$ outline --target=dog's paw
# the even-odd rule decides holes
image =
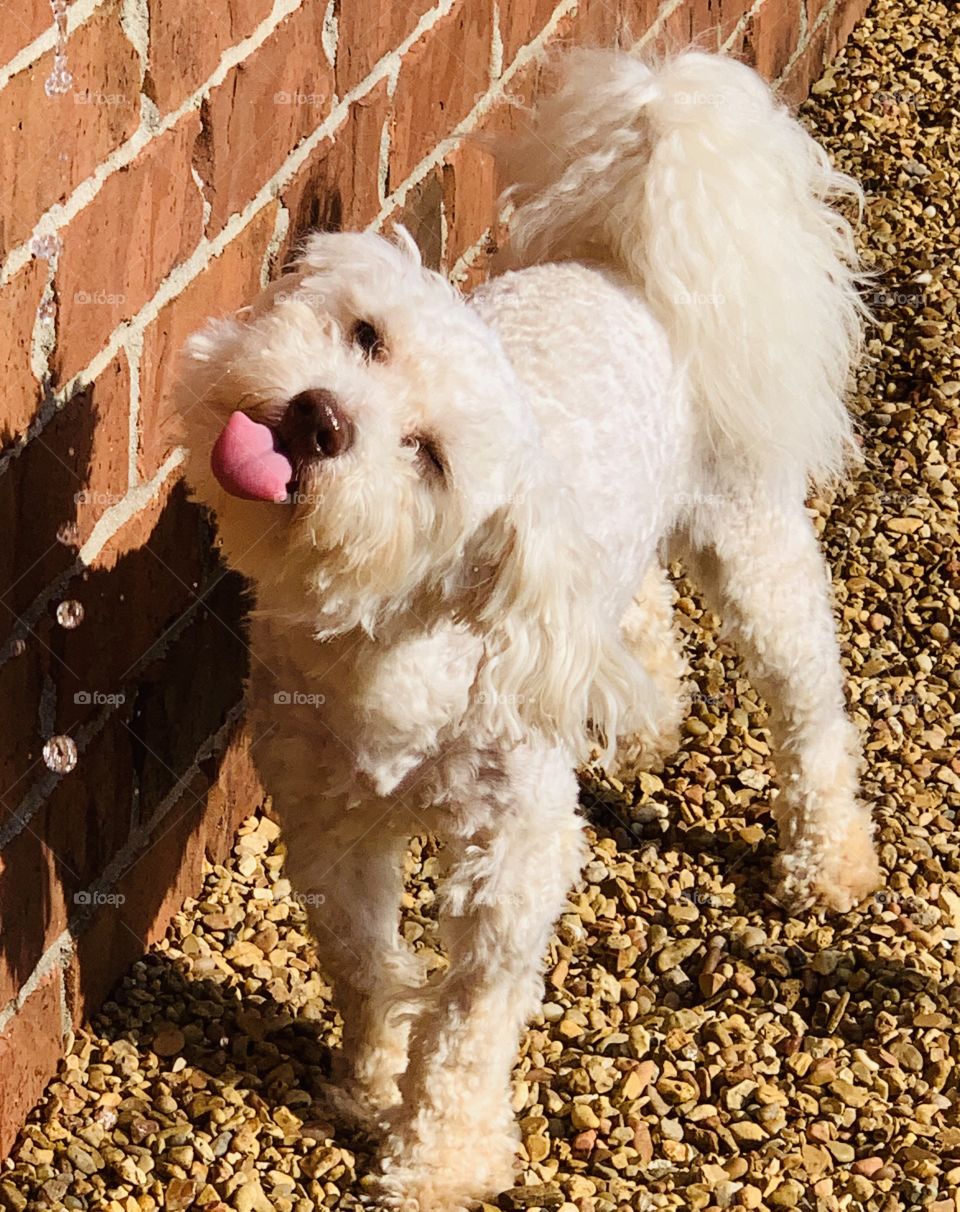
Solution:
[[[843,838],[833,846],[820,848],[801,842],[783,852],[776,862],[777,898],[787,907],[793,910],[821,909],[847,914],[882,884],[882,872],[873,842],[869,821],[857,818],[852,821]]]
[[[480,1200],[493,1197],[511,1186],[514,1180],[517,1141],[514,1133],[479,1133],[458,1141],[431,1133],[433,1148],[428,1142],[402,1132],[388,1136],[380,1149],[378,1172],[362,1180],[364,1206],[378,1212],[465,1212]]]
[[[385,1082],[381,1088],[373,1089],[351,1080],[336,1083],[321,1082],[319,1092],[319,1100],[332,1119],[348,1129],[374,1135],[383,1128],[385,1118],[390,1109],[398,1103],[400,1096],[395,1082]]]

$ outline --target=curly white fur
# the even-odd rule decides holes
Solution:
[[[213,323],[191,340],[180,404],[189,445],[188,478],[196,496],[216,512],[225,556],[256,588],[249,701],[258,761],[285,828],[289,875],[308,903],[322,961],[334,979],[345,1024],[339,1105],[380,1121],[386,1134],[370,1199],[379,1208],[448,1212],[509,1183],[516,1135],[507,1097],[517,1036],[541,997],[540,963],[552,924],[585,856],[573,766],[597,739],[630,766],[661,748],[680,720],[680,675],[657,548],[681,552],[733,634],[771,705],[780,762],[783,891],[792,898],[844,909],[876,882],[869,813],[856,801],[857,737],[846,719],[826,574],[803,504],[808,478],[837,472],[852,443],[841,395],[859,334],[850,228],[827,204],[849,186],[751,71],[729,60],[689,52],[655,70],[622,54],[575,56],[517,160],[514,233],[520,261],[554,260],[501,275],[466,300],[422,264],[408,236],[314,235],[296,266],[238,318]],[[356,431],[349,451],[301,467],[293,503],[271,504],[228,496],[210,471],[210,450],[233,410],[275,426],[296,394],[320,387],[334,396]],[[442,837],[447,872],[440,917],[451,966],[429,985],[397,932],[404,844],[423,829]],[[350,337],[359,319],[377,328],[386,356],[374,359]],[[427,475],[416,447],[429,439],[444,469]]]

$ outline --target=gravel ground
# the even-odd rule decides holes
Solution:
[[[681,583],[681,617],[698,687],[682,751],[660,775],[646,775],[634,789],[584,780],[594,856],[551,945],[546,1003],[523,1041],[513,1098],[526,1146],[515,1188],[499,1206],[593,1212],[649,1208],[960,1209],[959,990],[955,954],[960,932],[960,862],[954,824],[960,788],[955,705],[960,676],[951,634],[958,608],[957,502],[960,382],[955,201],[960,192],[957,134],[960,20],[945,3],[879,0],[840,59],[819,83],[804,113],[841,165],[860,178],[870,196],[864,255],[878,274],[870,295],[878,316],[855,404],[863,421],[867,466],[835,500],[811,503],[835,573],[852,707],[867,743],[865,794],[875,804],[887,884],[870,903],[843,919],[789,918],[766,895],[774,843],[764,710],[693,592]],[[186,904],[165,942],[133,968],[90,1031],[82,1031],[0,1175],[0,1207],[140,1212],[158,1208],[258,1212],[354,1207],[372,1151],[319,1119],[314,1084],[340,1031],[296,904],[283,877],[276,826],[263,816],[247,822],[230,866],[210,870],[200,900]],[[412,847],[403,932],[432,951],[434,849],[425,841]]]

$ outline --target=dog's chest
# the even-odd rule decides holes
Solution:
[[[315,781],[318,766],[324,769],[331,787],[353,783],[376,796],[388,796],[427,759],[435,756],[467,709],[470,690],[481,654],[481,642],[464,630],[452,627],[402,636],[384,644],[349,637],[323,643],[259,622],[252,635],[256,657],[251,675],[251,709],[269,717],[271,731],[286,750],[301,743]],[[286,761],[285,780],[291,775]]]

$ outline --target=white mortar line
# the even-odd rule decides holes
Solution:
[[[665,0],[648,30],[629,47],[630,53],[639,53],[645,46],[659,35],[668,19],[684,4],[686,0]]]
[[[128,367],[129,381],[127,488],[132,489],[136,488],[140,481],[138,462],[139,445],[140,393],[140,371],[143,346],[143,332],[131,331],[125,344],[125,350]]]
[[[807,50],[813,37],[824,23],[831,19],[840,0],[832,0],[819,13],[813,25],[807,29],[805,41],[800,43],[786,65],[783,71],[775,82],[775,87],[779,87],[787,78],[795,65]],[[825,62],[820,65],[821,70],[827,67]]]
[[[502,74],[503,70],[504,48],[500,26],[500,5],[494,0],[492,19],[493,24],[491,42],[489,71],[491,80],[496,81]]]
[[[123,0],[120,18],[121,26],[125,35],[137,53],[140,63],[141,86],[147,70],[149,57],[149,12],[147,0]]]
[[[765,0],[754,0],[749,10],[742,15],[721,47],[721,51],[728,52],[738,38],[764,5]],[[805,7],[802,3],[801,10]]]
[[[339,26],[337,14],[337,0],[329,0],[324,16],[321,43],[331,69],[335,68],[339,37]]]
[[[223,725],[203,742],[196,752],[192,763],[157,807],[149,820],[134,832],[101,874],[97,882],[88,889],[91,893],[107,891],[118,874],[124,873],[155,827],[162,822],[179,800],[193,779],[202,773],[201,764],[214,754],[225,749],[242,711],[242,703],[237,703],[230,710]],[[0,1034],[4,1031],[45,977],[58,968],[65,969],[75,951],[74,938],[70,925],[49,946],[20,988],[16,996],[0,1010]]]
[[[432,169],[439,165],[467,132],[474,128],[479,120],[504,98],[507,86],[521,69],[538,57],[564,17],[577,9],[580,0],[561,0],[547,24],[536,37],[520,49],[513,61],[447,137],[442,140],[410,173],[404,181],[391,192],[377,216],[368,225],[368,231],[380,228],[393,210],[402,205],[408,192],[423,180]]]
[[[56,47],[57,43],[57,30],[51,13],[50,26],[23,48],[6,64],[0,67],[0,89],[6,86],[10,79],[33,64],[38,59]],[[67,10],[67,37],[87,21],[106,0],[77,0]]]
[[[484,248],[492,232],[492,227],[488,226],[477,240],[468,248],[461,253],[454,265],[449,271],[449,278],[456,283],[460,281],[465,277],[475,258]]]
[[[290,223],[290,215],[288,210],[285,206],[279,205],[273,233],[265,251],[261,267],[260,278],[261,288],[266,287],[270,280],[281,245],[287,234]]]
[[[62,972],[73,953],[73,940],[68,929],[64,930],[47,949],[33,970],[21,986],[15,997],[0,1010],[0,1033],[4,1032],[12,1020],[48,975],[58,969]]]
[[[135,316],[118,326],[104,348],[42,407],[21,442],[11,448],[0,460],[0,476],[4,473],[11,460],[19,456],[31,440],[42,432],[52,415],[65,406],[81,386],[92,381],[106,368],[133,333],[142,331],[155,319],[166,303],[180,294],[252,221],[263,207],[273,201],[283,184],[292,178],[320,143],[338,130],[345,120],[354,101],[364,96],[395,70],[395,64],[417,39],[449,10],[453,0],[444,0],[433,9],[429,10],[399,47],[379,61],[369,75],[340,100],[325,120],[309,135],[304,138],[243,210],[234,214],[214,238],[203,237],[188,259],[174,268],[154,294]],[[47,212],[38,227],[57,210],[65,214],[84,190],[92,191],[84,201],[84,206],[95,196],[104,181],[98,180],[94,189],[95,173],[60,207]],[[9,276],[23,263],[17,259],[22,252],[24,261],[32,255],[28,242],[11,253],[6,269]],[[199,98],[209,82],[193,95]],[[293,0],[281,0],[286,5]]]
[[[97,521],[89,537],[81,547],[78,554],[81,563],[89,568],[102,551],[109,540],[116,535],[120,528],[154,500],[173,471],[184,461],[185,451],[179,446],[167,458],[150,481],[131,488],[120,501],[109,507]]]
[[[108,177],[130,165],[152,139],[172,128],[182,117],[198,108],[204,94],[221,83],[232,68],[245,59],[262,45],[284,19],[300,7],[301,0],[275,0],[273,11],[250,36],[225,51],[212,75],[177,108],[164,116],[155,130],[142,123],[129,139],[98,164],[92,174],[78,186],[66,200],[51,207],[41,216],[34,230],[34,234],[53,230],[68,223],[96,197]],[[30,236],[20,245],[11,250],[0,274],[0,283],[7,281],[30,258]]]
[[[300,7],[302,0],[276,0],[271,15],[247,38],[224,52],[216,69],[179,107],[164,116],[154,130],[149,130],[142,124],[126,142],[112,152],[66,200],[51,207],[40,217],[31,236],[10,251],[0,274],[1,286],[31,258],[30,242],[35,234],[52,231],[66,224],[96,197],[107,178],[127,167],[137,158],[151,140],[171,129],[182,117],[198,108],[205,94],[222,83],[231,69],[245,60],[262,45],[282,22]],[[367,77],[336,103],[327,119],[298,145],[267,185],[285,181],[285,170],[306,142],[311,152],[319,140],[340,126],[349,104],[366,94],[381,80],[389,76],[391,68],[419,38],[451,9],[453,0],[441,0],[435,7],[427,11],[404,41],[376,64]],[[305,154],[295,161],[298,168],[306,158]],[[266,185],[256,197],[263,196]]]

